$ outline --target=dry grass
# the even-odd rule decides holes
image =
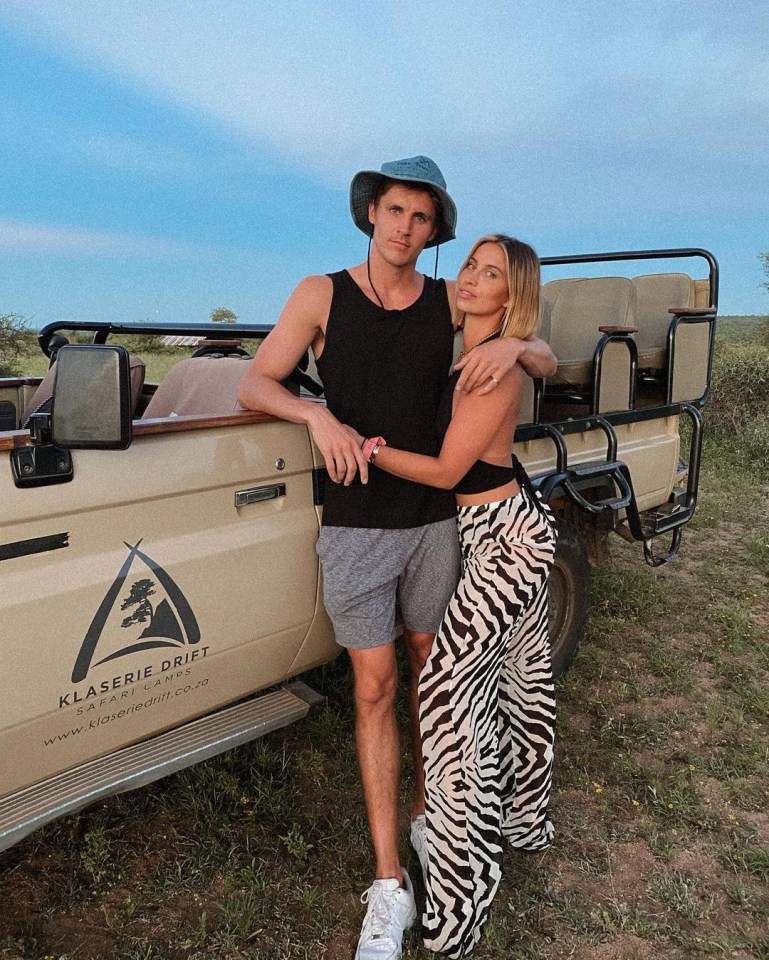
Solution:
[[[675,564],[654,571],[643,565],[641,548],[614,539],[612,561],[596,572],[588,631],[573,669],[560,684],[557,764],[553,808],[558,840],[544,855],[505,854],[504,878],[482,941],[474,955],[481,960],[648,960],[707,957],[764,960],[769,956],[769,616],[766,600],[769,486],[731,463],[727,440],[710,440],[703,469],[701,505]],[[127,960],[301,960],[347,960],[353,953],[363,909],[357,897],[370,881],[371,863],[355,762],[349,673],[341,659],[307,678],[328,697],[328,707],[314,718],[131,795],[116,797],[41,831],[0,857],[0,957],[10,960],[41,958],[123,958]],[[406,839],[409,764],[403,763],[403,859],[417,873]],[[406,960],[428,960],[416,930],[407,935]]]

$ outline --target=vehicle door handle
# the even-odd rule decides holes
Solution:
[[[285,484],[275,484],[277,485],[261,486],[235,492],[235,506],[240,507],[259,502],[276,499],[286,495],[286,488]]]

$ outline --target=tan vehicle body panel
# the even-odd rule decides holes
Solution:
[[[633,422],[615,427],[618,443],[618,456],[629,468],[639,511],[665,503],[674,486],[679,459],[680,442],[678,416],[670,416],[657,419]],[[606,456],[606,437],[600,429],[587,432],[570,434],[565,438],[568,449],[570,465],[603,460]],[[537,440],[515,444],[513,449],[531,476],[552,472],[556,465],[554,444],[548,439]]]
[[[0,616],[0,796],[175,726],[332,659],[339,651],[324,607],[315,545],[320,525],[319,509],[313,505],[312,467],[322,463],[305,427],[278,421],[233,423],[211,429],[183,429],[182,418],[154,422],[158,433],[138,433],[128,451],[74,451],[75,479],[67,485],[16,490],[6,450],[0,454],[0,503],[13,506],[13,516],[0,522],[2,544],[67,532],[70,546],[3,562]],[[162,568],[185,597],[199,628],[200,640],[129,653],[101,662],[140,638],[142,623],[122,627],[132,605],[119,609],[136,580],[152,579],[156,606],[166,593],[154,570],[136,555],[107,617],[85,678],[73,682],[73,668],[98,611],[136,544],[140,553]],[[674,482],[679,448],[677,416],[619,426],[619,455],[629,464],[640,509],[666,501]],[[516,444],[515,451],[532,475],[555,469],[554,446],[548,439]],[[605,456],[605,438],[599,430],[567,436],[571,463],[599,460]],[[235,491],[278,483],[286,485],[285,497],[235,508]]]
[[[337,651],[329,621],[320,605],[319,566],[315,550],[319,521],[312,494],[312,452],[307,429],[278,421],[178,432],[179,423],[169,422],[172,432],[137,437],[126,451],[74,450],[75,480],[65,485],[19,490],[13,485],[8,451],[0,452],[0,501],[14,513],[0,507],[0,544],[67,532],[68,547],[3,561],[0,613],[0,796],[198,716],[333,657]],[[155,610],[164,599],[176,622],[181,642],[105,658],[141,641],[143,621],[121,626],[141,606],[136,602],[120,609],[132,584],[144,579],[153,582]],[[150,559],[183,595],[200,633],[193,644],[182,601],[175,605],[156,570],[135,554],[98,638],[86,677],[73,682],[73,669],[97,613],[136,544],[141,555]],[[234,501],[235,491],[275,483],[285,484],[285,496],[238,508]]]

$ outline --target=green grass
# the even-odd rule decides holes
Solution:
[[[769,577],[769,529],[753,532],[749,537],[747,544],[747,560],[760,571]]]

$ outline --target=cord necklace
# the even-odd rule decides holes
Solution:
[[[501,324],[495,331],[486,337],[481,340],[467,351],[466,352],[463,348],[460,354],[458,360],[462,359],[466,353],[472,352],[475,348],[497,337],[501,332],[503,328]]]

